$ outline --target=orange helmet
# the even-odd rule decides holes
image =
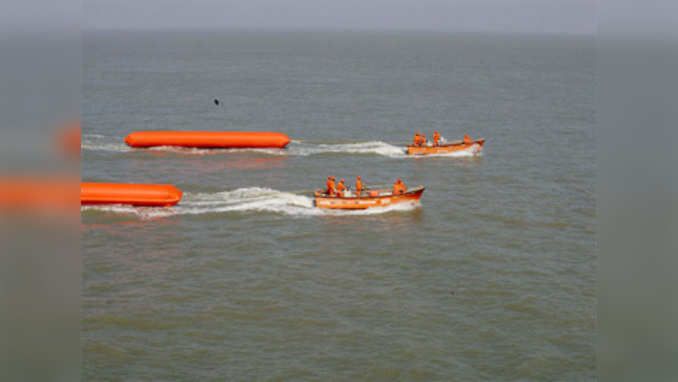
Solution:
[[[359,175],[358,174],[357,179],[361,179],[361,176]]]
[[[343,179],[341,179],[340,182],[341,183],[345,182],[345,180]]]

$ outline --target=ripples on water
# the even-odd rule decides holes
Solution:
[[[329,380],[593,380],[595,375],[595,277],[593,60],[594,42],[585,38],[456,36],[427,34],[294,33],[217,33],[91,32],[85,36],[83,180],[172,184],[184,191],[182,203],[168,209],[115,206],[83,208],[83,376],[85,380]],[[285,150],[130,149],[122,139],[133,130],[282,130],[294,140]],[[310,190],[322,187],[328,173],[352,182],[359,173],[367,184],[391,184],[400,176],[410,186],[427,186],[420,205],[370,212],[321,211],[313,208]],[[464,135],[488,138],[481,156],[411,158],[404,154],[404,144],[417,129],[429,134],[436,128],[451,141]]]

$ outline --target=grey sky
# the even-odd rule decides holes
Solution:
[[[318,28],[361,29],[413,29],[459,31],[478,31],[528,33],[561,33],[590,34],[596,31],[596,0],[84,0],[85,28],[110,29],[208,28]]]

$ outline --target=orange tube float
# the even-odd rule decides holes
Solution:
[[[173,185],[143,184],[125,184],[103,183],[81,183],[81,205],[96,204],[128,204],[136,206],[170,206],[174,205],[180,201],[183,193]]]
[[[285,134],[277,132],[232,132],[184,131],[149,131],[145,132],[134,132],[125,137],[125,141],[129,146],[136,147],[169,146],[212,148],[283,148],[290,142],[290,138]]]

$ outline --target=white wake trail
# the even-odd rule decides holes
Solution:
[[[406,152],[405,148],[396,146],[380,141],[370,141],[366,142],[351,143],[337,144],[310,144],[302,142],[298,144],[291,145],[289,149],[291,155],[307,156],[323,154],[335,154],[339,153],[356,154],[373,154],[396,158],[401,158],[406,157]]]
[[[84,150],[95,151],[122,152],[127,152],[132,149],[121,140],[116,139],[113,137],[109,137],[97,134],[82,134],[81,148]]]

